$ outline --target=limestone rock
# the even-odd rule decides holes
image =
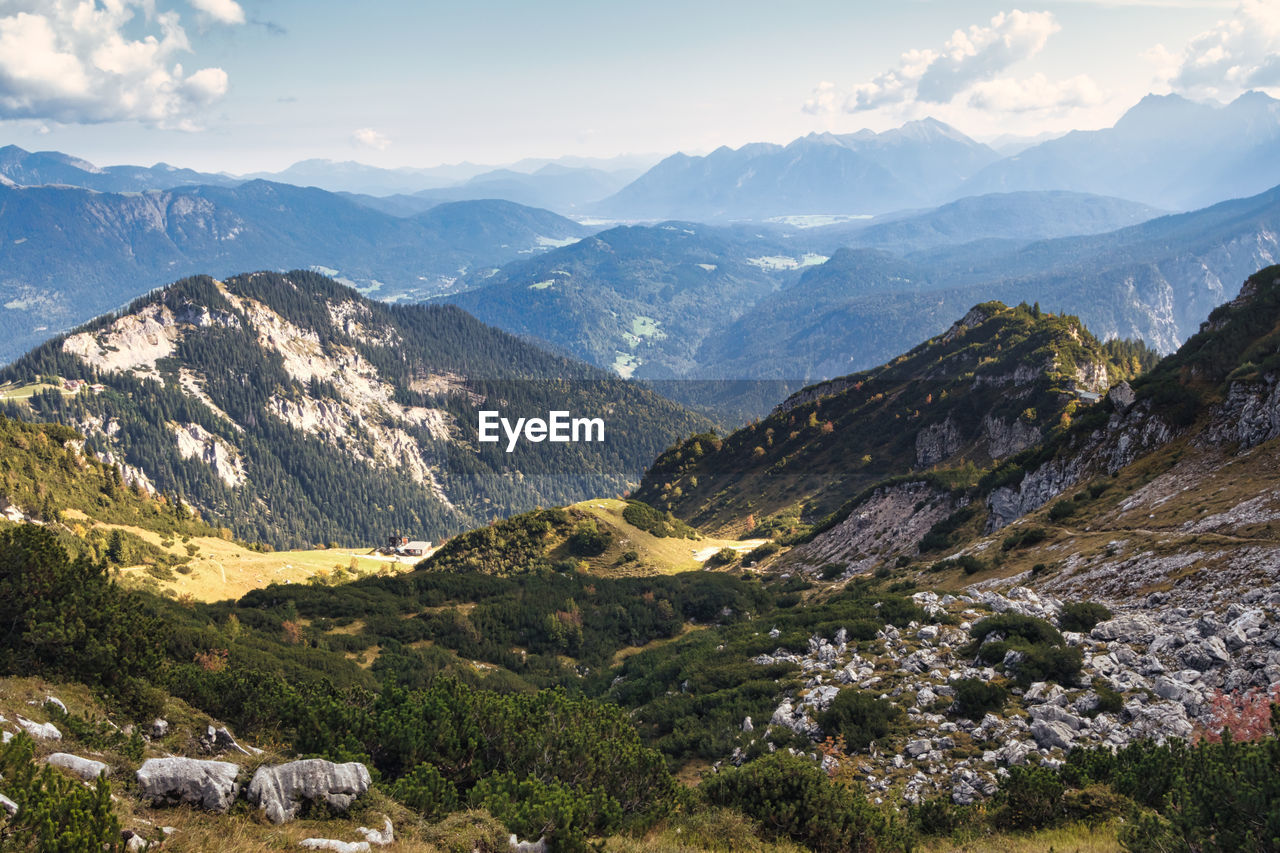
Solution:
[[[339,812],[345,812],[358,797],[367,791],[371,782],[370,774],[364,764],[357,762],[338,764],[322,759],[307,759],[274,766],[262,766],[255,772],[248,789],[248,797],[251,803],[263,810],[271,821],[278,824],[294,818],[304,801],[320,802]]]
[[[91,782],[97,779],[101,775],[109,773],[109,767],[105,763],[66,753],[53,753],[45,759],[50,765],[67,770],[84,781]]]
[[[18,715],[17,720],[18,724],[34,739],[39,740],[61,740],[62,736],[61,733],[53,723],[37,723]]]
[[[240,790],[236,780],[240,768],[234,763],[177,757],[146,760],[136,774],[141,793],[155,805],[172,804],[191,804],[210,811],[227,812]]]
[[[363,827],[357,828],[357,833],[363,836],[366,841],[374,846],[388,846],[394,842],[394,832],[392,823],[390,818],[384,816],[384,825],[383,829],[379,830]]]
[[[332,839],[308,838],[299,842],[299,846],[305,849],[334,851],[334,853],[369,853],[371,846],[368,841],[350,842]]]

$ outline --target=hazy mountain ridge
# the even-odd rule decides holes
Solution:
[[[210,271],[221,276],[248,268],[320,267],[383,297],[424,296],[446,290],[476,265],[497,264],[584,236],[591,231],[552,213],[500,201],[458,203],[404,219],[382,214],[321,190],[255,181],[235,187],[197,187],[132,194],[111,194],[71,188],[0,188],[0,305],[0,330],[6,336],[0,359],[12,358],[56,332],[116,308],[151,289],[182,276]]]
[[[1193,209],[1231,198],[1247,196],[1280,183],[1280,102],[1256,91],[1245,93],[1229,104],[1195,102],[1177,95],[1148,95],[1109,128],[1095,131],[1075,131],[987,166],[956,190],[956,195],[1031,189],[1059,189],[1115,195],[1168,209]]]
[[[984,300],[1039,302],[1047,310],[1075,313],[1101,337],[1140,337],[1159,351],[1171,352],[1196,330],[1200,321],[1213,307],[1229,298],[1235,282],[1280,259],[1280,187],[1251,198],[1225,202],[1203,210],[1161,217],[1110,233],[1025,243],[987,240],[915,251],[902,258],[872,249],[837,250],[826,263],[806,271],[796,284],[764,299],[704,341],[697,358],[701,364],[732,376],[827,378],[892,358],[907,342],[937,334],[971,305]]]
[[[1000,156],[937,120],[926,119],[878,135],[867,131],[846,135],[810,134],[785,146],[757,143],[734,149],[723,147],[702,158],[679,154],[668,157],[618,193],[595,206],[600,212],[633,218],[716,220],[743,218],[761,219],[792,214],[846,213],[869,214],[939,202],[946,191]]]

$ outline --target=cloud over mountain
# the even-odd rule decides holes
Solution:
[[[1233,15],[1191,39],[1178,56],[1159,46],[1153,50],[1153,57],[1165,60],[1167,82],[1176,91],[1199,97],[1233,97],[1249,89],[1280,87],[1280,6],[1271,0],[1241,0]]]
[[[976,25],[956,30],[941,49],[913,49],[903,53],[898,64],[845,93],[829,82],[820,83],[803,106],[805,112],[818,113],[839,110],[855,113],[903,103],[949,104],[968,93],[968,106],[996,112],[1023,112],[1085,106],[1097,103],[1102,97],[1100,89],[1087,74],[1060,81],[1050,81],[1040,73],[1024,79],[1001,76],[1009,68],[1040,53],[1051,36],[1062,29],[1051,12],[1024,12],[1016,9],[994,15],[988,25]]]

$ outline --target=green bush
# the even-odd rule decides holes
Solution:
[[[1002,551],[1008,551],[1023,547],[1028,547],[1044,541],[1049,534],[1044,527],[1032,526],[1034,527],[1021,527],[1003,539],[1001,545]]]
[[[0,773],[4,781],[4,793],[19,806],[16,815],[0,826],[0,848],[38,853],[83,853],[87,851],[123,851],[121,828],[111,806],[111,788],[105,777],[100,777],[94,785],[88,786],[47,765],[38,766],[33,763],[35,744],[26,734],[19,734],[0,748]]]
[[[719,550],[705,561],[705,565],[709,567],[728,565],[736,561],[738,557],[738,553],[733,548],[725,547]]]
[[[407,774],[394,782],[390,789],[391,795],[409,808],[429,819],[440,819],[456,809],[458,805],[458,793],[456,787],[431,763],[424,763],[417,766]]]
[[[864,750],[874,741],[881,741],[901,726],[905,716],[901,708],[888,701],[855,689],[844,689],[839,692],[828,709],[819,715],[818,722],[827,736],[842,735],[849,750]]]
[[[1049,825],[1062,817],[1064,785],[1058,774],[1047,768],[1031,765],[1009,767],[1009,774],[1002,784],[997,798],[996,825],[1019,830],[1033,829]]]
[[[49,528],[26,524],[0,531],[0,621],[5,627],[0,643],[0,673],[58,675],[101,687],[124,704],[140,718],[160,712],[160,694],[148,683],[160,669],[164,628],[145,606],[140,595],[123,591],[109,578],[106,567],[83,556],[72,560]]]
[[[1000,684],[976,678],[969,678],[952,682],[956,692],[952,710],[958,716],[979,721],[986,713],[1001,711],[1008,700],[1008,690]]]
[[[910,846],[909,834],[905,828],[871,806],[861,794],[850,788],[834,782],[812,761],[779,751],[738,768],[725,769],[705,780],[700,789],[707,801],[714,805],[736,809],[761,822],[766,831],[806,846],[818,853],[872,853],[876,851],[907,850]]]
[[[579,523],[567,541],[567,547],[572,554],[582,557],[589,557],[598,556],[606,551],[613,539],[612,533],[608,531],[601,531],[594,520],[587,520]]]
[[[777,553],[781,550],[781,546],[775,542],[766,542],[748,552],[743,559],[744,564],[758,563],[760,560]]]
[[[1019,658],[1009,674],[1015,676],[1020,684],[1024,685],[1037,681],[1055,681],[1062,684],[1075,685],[1084,662],[1081,649],[1066,646],[1060,632],[1045,620],[1013,613],[1002,613],[979,621],[969,631],[974,641],[965,648],[964,653],[975,655],[984,662],[991,665],[1002,663],[1009,651],[1017,651]]]
[[[533,840],[545,837],[554,850],[570,853],[587,853],[593,849],[586,842],[589,837],[607,835],[621,827],[623,815],[620,804],[601,789],[585,790],[553,782],[548,783],[535,778],[517,779],[512,773],[488,776],[472,790],[470,797],[473,806],[484,808],[522,838]]]
[[[1059,618],[1059,624],[1062,630],[1088,634],[1099,622],[1111,619],[1113,615],[1109,608],[1099,603],[1082,601],[1069,603],[1063,606]]]

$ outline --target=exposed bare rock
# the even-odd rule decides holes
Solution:
[[[926,468],[951,456],[959,449],[962,439],[959,431],[949,416],[943,422],[924,427],[916,433],[916,468]]]
[[[1020,452],[1038,443],[1041,438],[1041,430],[1019,418],[1007,423],[988,414],[983,421],[982,429],[988,455],[995,461]]]
[[[53,723],[38,723],[27,719],[19,715],[16,719],[19,725],[25,730],[28,735],[37,740],[61,740],[62,734]]]
[[[957,504],[948,493],[924,482],[915,482],[880,488],[852,510],[848,518],[795,551],[793,558],[816,567],[835,561],[847,564],[849,573],[854,574],[870,571],[888,556],[908,550],[914,551],[917,542],[935,524],[955,511]]]
[[[1116,411],[1122,414],[1126,413],[1132,406],[1136,400],[1136,396],[1132,388],[1127,381],[1122,381],[1111,388],[1107,393],[1107,397],[1113,405]]]
[[[332,839],[308,838],[299,842],[299,846],[305,849],[334,851],[334,853],[369,853],[371,846],[368,841],[349,842]]]
[[[226,812],[235,800],[239,790],[236,780],[240,768],[235,764],[226,762],[177,757],[148,759],[137,772],[136,776],[141,794],[155,805],[189,804],[209,811]]]
[[[363,764],[356,762],[337,764],[321,759],[307,759],[274,766],[262,766],[255,772],[248,789],[248,797],[251,803],[263,810],[271,821],[278,824],[293,819],[305,801],[322,803],[337,811],[345,812],[357,798],[368,791],[371,780],[368,770]]]
[[[96,780],[99,776],[109,773],[109,767],[105,763],[80,757],[69,753],[53,753],[45,759],[50,765],[67,770],[84,781],[89,782]]]
[[[365,840],[374,846],[390,846],[394,841],[394,830],[390,818],[384,816],[384,827],[380,830],[363,827],[357,828],[357,833],[363,836]]]
[[[199,424],[172,424],[179,452],[184,459],[195,459],[209,466],[217,477],[229,488],[243,485],[246,480],[245,470],[239,452],[224,439],[209,432]]]

